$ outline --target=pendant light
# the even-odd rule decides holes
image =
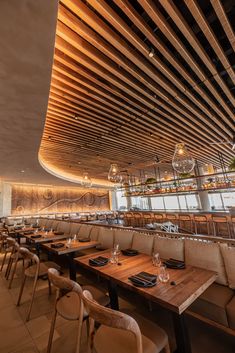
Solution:
[[[91,178],[90,178],[88,173],[86,171],[85,173],[84,171],[83,176],[81,183],[84,187],[88,187],[87,188],[92,186],[92,182]]]
[[[177,145],[176,143],[174,155],[172,161],[172,167],[179,173],[188,173],[192,171],[195,165],[195,161],[194,159],[188,151],[184,143],[178,143]]]
[[[122,178],[122,176],[121,175],[117,164],[111,164],[108,175],[108,180],[114,183],[118,183],[121,182]]]

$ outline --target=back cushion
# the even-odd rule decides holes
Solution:
[[[99,227],[95,226],[92,226],[92,228],[90,234],[90,239],[94,241],[97,241],[99,237],[99,233],[102,228],[98,226]]]
[[[151,255],[153,250],[153,246],[154,236],[152,235],[148,235],[136,232],[134,232],[132,246],[132,248],[138,250],[139,252]]]
[[[42,218],[40,218],[38,222],[38,224],[40,227],[44,227],[46,223],[46,219]]]
[[[211,242],[206,242],[195,240],[185,239],[185,258],[186,264],[205,269],[217,272],[218,276],[216,282],[220,284],[226,285],[228,284],[224,264],[223,259],[220,250],[219,244]]]
[[[53,219],[47,219],[45,223],[45,227],[50,228],[51,228],[54,221]]]
[[[57,230],[66,233],[64,234],[69,234],[70,232],[70,228],[71,226],[70,222],[62,222],[60,220],[57,228]]]
[[[133,236],[133,231],[124,230],[120,230],[116,229],[114,231],[114,244],[119,244],[119,249],[122,249],[120,250],[131,248],[132,244]]]
[[[84,238],[86,238],[90,236],[90,232],[92,227],[91,225],[81,224],[80,228],[79,229],[78,236]]]
[[[101,244],[96,247],[99,249],[109,249],[113,248],[114,240],[114,230],[110,228],[104,228],[102,227],[99,232],[99,235],[98,240],[100,243]]]
[[[158,252],[159,253],[161,258],[166,259],[173,258],[175,259],[184,261],[184,240],[182,239],[159,237],[156,236],[154,242],[154,252]]]
[[[226,244],[220,244],[221,249],[223,258],[225,265],[226,272],[227,274],[229,287],[232,289],[235,289],[235,247],[230,247]]]
[[[70,231],[70,235],[73,236],[76,234],[78,234],[79,230],[81,226],[81,224],[79,223],[71,223]]]
[[[59,221],[57,220],[53,220],[51,227],[54,229],[52,230],[57,230],[58,225]]]

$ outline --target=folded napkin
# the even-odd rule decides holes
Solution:
[[[128,256],[134,256],[139,254],[139,253],[138,251],[134,249],[129,248],[127,249],[121,250],[122,254]]]
[[[167,260],[163,263],[169,268],[176,269],[184,269],[185,267],[185,262],[183,261],[171,258]]]
[[[40,226],[38,225],[33,225],[32,228],[40,228]]]
[[[52,242],[51,247],[52,248],[56,248],[54,249],[59,248],[61,248],[65,246],[65,244],[63,243],[57,243],[53,244]]]
[[[91,259],[89,259],[89,264],[92,266],[102,266],[106,265],[109,261],[109,259],[105,257],[99,256],[98,257]]]
[[[16,230],[20,230],[24,227],[22,226],[15,226],[14,229]]]
[[[54,231],[54,234],[57,235],[64,235],[64,232],[58,231]]]
[[[78,241],[81,242],[89,242],[90,240],[90,238],[78,238]]]
[[[39,234],[35,235],[32,235],[31,238],[34,239],[40,238],[43,237]]]
[[[34,231],[26,231],[22,234],[27,235],[35,234],[32,232]]]
[[[143,287],[152,287],[156,285],[157,281],[157,275],[150,274],[146,272],[141,272],[137,274],[129,277],[128,279],[136,286]]]
[[[45,233],[46,232],[50,232],[51,230],[51,228],[44,228]]]

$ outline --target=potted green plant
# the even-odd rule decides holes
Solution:
[[[235,157],[233,157],[230,162],[229,166],[228,167],[230,171],[234,171],[235,169]]]
[[[152,184],[156,182],[156,179],[152,177],[149,178],[147,178],[145,182],[145,183],[147,186],[147,188],[151,190],[155,188],[155,185]],[[149,184],[151,185],[148,185]]]

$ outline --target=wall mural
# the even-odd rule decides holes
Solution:
[[[62,212],[66,213],[73,212],[101,211],[110,210],[109,199],[109,192],[104,189],[92,189],[92,190],[77,188],[70,188],[54,187],[28,186],[14,185],[12,188],[12,214],[15,215],[20,214],[51,213]]]

